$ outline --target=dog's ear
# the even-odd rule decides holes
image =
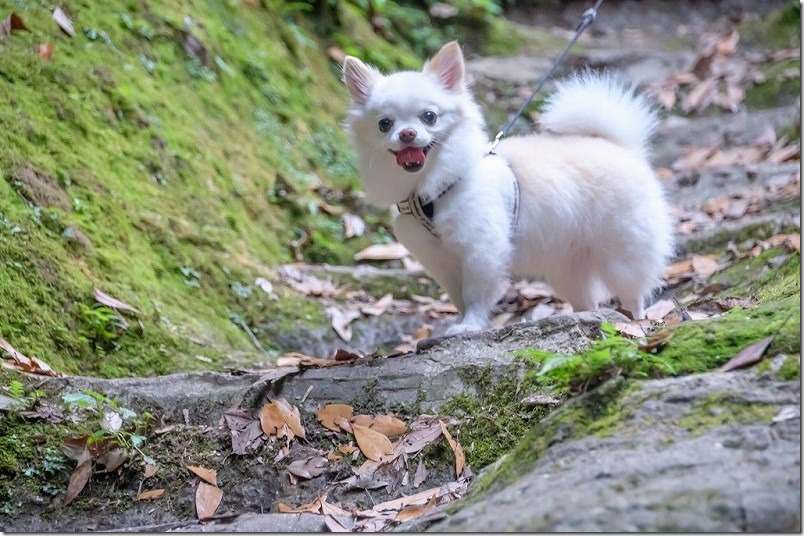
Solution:
[[[362,105],[366,102],[376,81],[381,75],[377,70],[367,65],[357,58],[350,56],[346,56],[343,65],[343,80],[355,104]]]
[[[463,92],[465,88],[464,75],[465,71],[463,54],[457,41],[453,41],[444,45],[435,56],[425,63],[423,72],[433,74],[437,76],[447,90],[458,93]]]

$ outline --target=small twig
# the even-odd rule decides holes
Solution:
[[[240,326],[244,329],[251,339],[253,343],[263,354],[268,355],[268,352],[263,348],[254,334],[243,320],[242,318],[237,318],[238,322]]]
[[[672,299],[673,301],[679,309],[681,314],[681,320],[684,321],[688,321],[692,320],[692,317],[688,314],[686,310],[680,303],[676,297],[674,296]]]

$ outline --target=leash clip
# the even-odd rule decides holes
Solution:
[[[489,144],[487,152],[490,155],[494,155],[497,147],[505,134],[504,130],[500,130],[497,134],[494,140]]]

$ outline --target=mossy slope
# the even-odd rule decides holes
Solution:
[[[368,243],[365,237],[344,245],[335,238],[341,232],[339,217],[320,213],[322,202],[341,203],[330,192],[350,189],[357,179],[340,124],[346,99],[335,74],[337,68],[302,24],[270,7],[253,7],[245,2],[78,2],[65,7],[75,26],[75,38],[63,34],[51,18],[50,3],[19,1],[13,7],[31,30],[0,37],[0,123],[0,263],[0,335],[25,354],[36,355],[63,372],[107,376],[158,374],[219,364],[227,353],[255,350],[242,324],[249,326],[270,350],[269,336],[254,326],[321,318],[319,313],[279,288],[280,301],[273,301],[253,284],[256,277],[274,278],[270,266],[293,260],[290,242],[306,235],[315,237],[306,253],[318,261],[342,262]],[[111,309],[97,307],[92,296],[94,286],[144,312],[142,319],[123,330]],[[54,45],[50,62],[36,54],[40,42]]]

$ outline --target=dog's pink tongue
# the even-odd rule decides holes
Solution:
[[[399,166],[423,164],[425,160],[425,155],[422,147],[406,147],[397,152],[396,157],[396,162]]]

